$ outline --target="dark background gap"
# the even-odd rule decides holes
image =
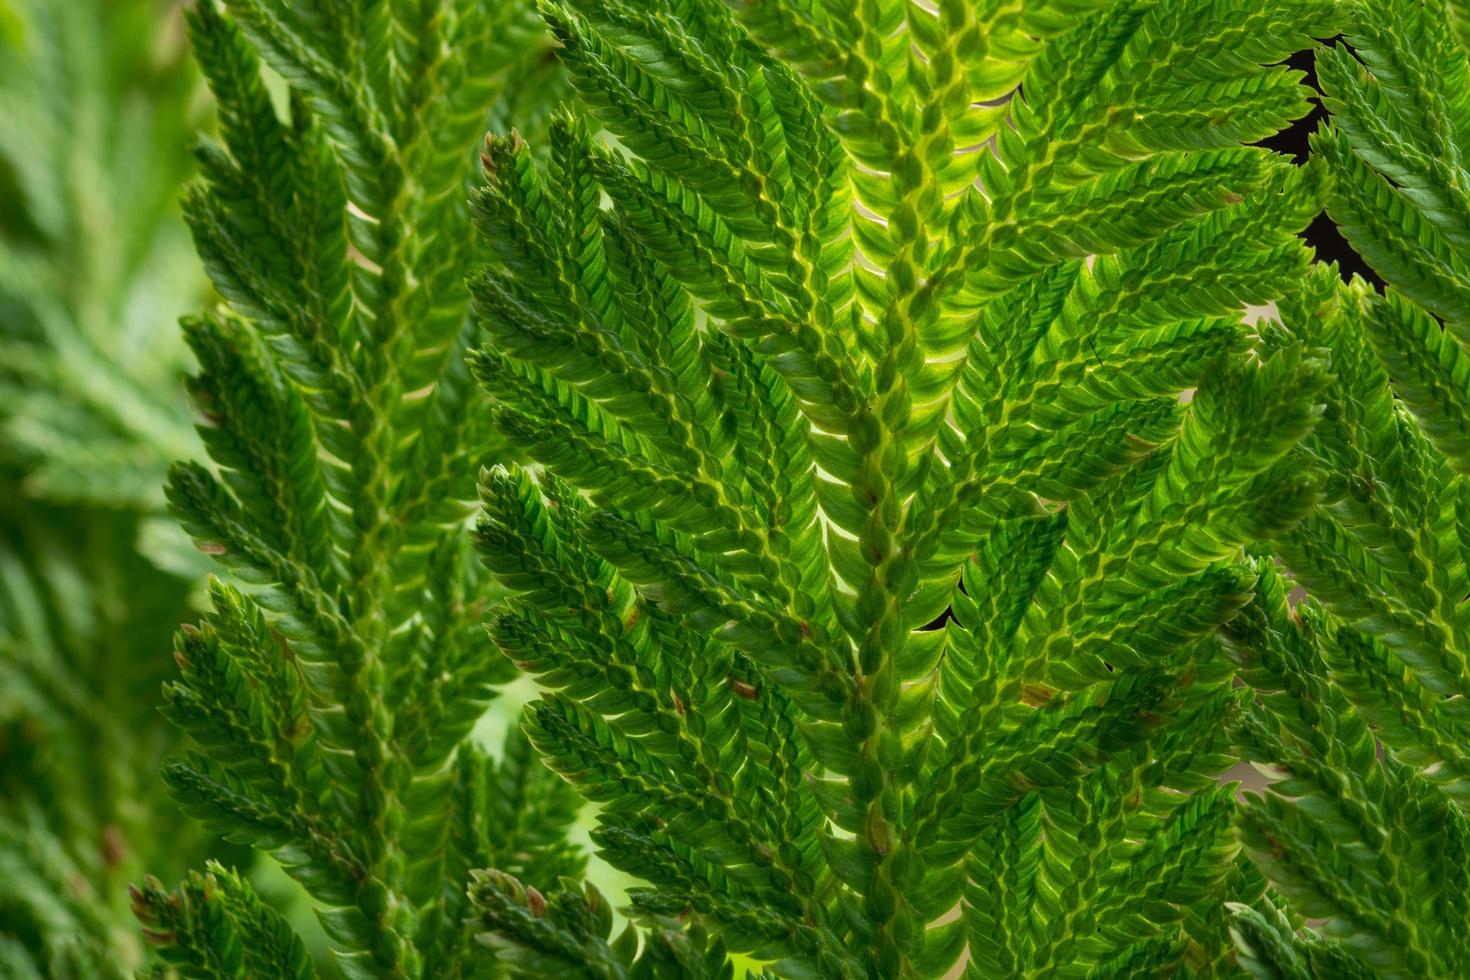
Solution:
[[[1326,214],[1321,213],[1300,236],[1316,250],[1319,261],[1337,261],[1343,280],[1348,281],[1356,273],[1380,289],[1385,285],[1351,246]],[[1327,112],[1318,100],[1310,113],[1281,132],[1256,144],[1289,156],[1299,165],[1306,163],[1309,150],[1309,136],[1319,128],[1327,118]],[[1313,50],[1294,53],[1284,64],[1307,73],[1305,82],[1320,94],[1320,87],[1316,76]],[[1326,42],[1335,45],[1344,42],[1340,36]]]
[[[933,631],[942,629],[953,617],[952,607],[947,607],[934,621],[920,628],[920,631]],[[968,595],[962,579],[956,584],[962,594]]]

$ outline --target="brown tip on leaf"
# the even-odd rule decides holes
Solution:
[[[527,908],[535,918],[540,918],[544,915],[546,907],[546,900],[540,891],[533,886],[527,885],[526,892]]]
[[[1240,203],[1244,200],[1241,195],[1234,192],[1227,192],[1223,195],[1223,199],[1226,204],[1232,205]]]
[[[1022,702],[1031,708],[1039,708],[1044,706],[1054,697],[1056,690],[1047,685],[1039,684],[1028,684],[1023,687],[1022,694]]]
[[[892,850],[892,837],[887,825],[882,819],[881,814],[876,810],[870,810],[866,823],[865,834],[868,844],[874,853],[881,856],[885,856]]]
[[[746,682],[730,676],[727,681],[736,695],[746,700],[755,700],[758,692],[758,688]]]
[[[221,542],[205,541],[196,539],[194,543],[197,549],[202,552],[214,556],[220,556],[226,554],[228,550],[227,546]]]

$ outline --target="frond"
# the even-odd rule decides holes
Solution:
[[[1353,7],[1345,44],[1317,54],[1332,125],[1313,140],[1334,180],[1328,211],[1390,288],[1379,296],[1360,281],[1342,285],[1330,267],[1318,268],[1280,308],[1287,329],[1330,347],[1334,374],[1323,423],[1297,453],[1298,466],[1326,476],[1323,506],[1273,542],[1275,557],[1312,598],[1288,610],[1280,577],[1266,565],[1252,608],[1228,628],[1243,677],[1260,692],[1260,703],[1244,716],[1235,736],[1247,754],[1274,774],[1266,796],[1252,798],[1240,817],[1240,835],[1251,856],[1302,917],[1323,920],[1319,932],[1277,914],[1238,912],[1233,925],[1243,964],[1256,976],[1416,976],[1465,972],[1461,945],[1443,938],[1464,931],[1465,765],[1456,746],[1465,739],[1462,704],[1467,693],[1466,582],[1465,330],[1462,321],[1466,204],[1461,149],[1470,130],[1470,85],[1460,4],[1435,3]]]
[[[481,939],[493,947],[514,976],[526,978],[557,975],[594,980],[620,980],[646,977],[675,976],[692,980],[729,980],[735,975],[721,944],[698,931],[680,930],[668,922],[651,929],[642,941],[632,925],[611,942],[612,910],[592,885],[579,887],[569,879],[547,895],[497,871],[475,872],[470,897],[477,910],[479,925],[490,930]]]
[[[1466,821],[1458,803],[1414,762],[1415,753],[1386,740],[1381,756],[1374,738],[1392,735],[1361,688],[1387,678],[1383,666],[1358,663],[1350,674],[1337,653],[1369,641],[1314,603],[1288,611],[1281,577],[1265,564],[1254,605],[1228,629],[1232,654],[1263,703],[1243,716],[1235,738],[1251,758],[1279,775],[1264,796],[1251,795],[1239,818],[1240,837],[1254,860],[1303,916],[1324,920],[1323,933],[1339,941],[1322,944],[1311,930],[1299,935],[1287,926],[1247,915],[1237,915],[1238,941],[1253,971],[1273,968],[1304,977],[1452,975],[1464,969],[1462,948],[1445,938],[1463,929]]]
[[[1317,500],[1321,479],[1286,462],[1320,418],[1327,368],[1315,347],[1247,330],[1240,307],[1285,294],[1309,258],[1294,236],[1320,205],[1322,175],[1237,143],[1274,132],[1307,109],[1299,74],[1267,66],[1309,42],[1302,24],[1336,24],[1331,5],[1083,3],[1038,7],[864,3],[842,17],[838,4],[563,1],[540,5],[581,102],[606,135],[569,113],[552,125],[546,166],[518,134],[488,139],[476,218],[498,255],[470,284],[487,336],[471,367],[496,398],[494,424],[539,466],[488,471],[477,538],[483,560],[517,597],[491,627],[500,648],[548,691],[530,715],[529,735],[550,764],[606,809],[597,843],[608,860],[654,885],[634,902],[650,912],[684,905],[735,949],[793,975],[940,975],[993,934],[990,861],[976,854],[1039,848],[1049,876],[1028,911],[1042,932],[993,958],[1021,968],[1177,961],[1199,897],[1227,887],[1235,852],[1207,773],[1226,768],[1218,724],[1238,708],[1208,636],[1250,598],[1250,574],[1236,563],[1247,541],[1294,526]],[[995,837],[1025,807],[1053,822],[1054,833]],[[1110,912],[1146,900],[1157,916],[1115,926]],[[1109,831],[1069,841],[1095,807]],[[1173,839],[1192,841],[1189,857],[1165,856]],[[1223,122],[1209,105],[1243,95]]]
[[[173,321],[203,297],[205,278],[190,259],[188,234],[173,204],[191,169],[187,143],[208,102],[181,47],[117,42],[159,36],[170,12],[142,0],[58,4],[13,0],[0,8],[0,911],[0,975],[19,978],[92,977],[120,980],[148,962],[127,907],[125,883],[150,867],[172,876],[205,857],[217,843],[180,813],[155,777],[161,757],[179,748],[179,734],[155,711],[170,628],[192,612],[189,582],[176,573],[192,549],[160,534],[163,473],[170,458],[200,453],[180,393],[187,353]]]
[[[497,764],[466,742],[511,667],[490,648],[479,624],[497,593],[473,559],[466,535],[477,467],[499,449],[464,358],[475,332],[461,278],[484,256],[463,203],[480,133],[511,110],[533,123],[565,88],[546,58],[549,43],[529,3],[280,4],[266,0],[205,0],[186,11],[190,41],[219,106],[219,140],[199,147],[201,179],[184,203],[197,250],[224,305],[184,323],[200,371],[189,383],[212,466],[181,462],[169,473],[168,498],[176,517],[200,550],[226,568],[229,581],[211,585],[211,613],[175,641],[181,678],[166,689],[167,712],[198,747],[165,767],[165,779],[182,806],[226,838],[272,853],[310,892],[342,972],[349,977],[453,976],[471,969],[464,896],[469,869],[490,862],[534,877],[580,871],[581,861],[564,839],[574,808],[519,740]],[[266,83],[271,71],[287,83],[284,113]]]
[[[200,120],[197,77],[182,50],[116,43],[117,37],[153,38],[164,30],[166,15],[150,3],[82,1],[60,7],[34,0],[15,0],[5,10],[15,34],[0,40],[0,171],[0,432],[0,459],[24,472],[27,497],[155,514],[161,508],[160,475],[170,460],[199,450],[177,392],[188,356],[173,323],[203,298],[205,282],[189,255],[188,237],[174,205],[180,186],[193,173],[187,146]]]
[[[246,880],[214,863],[206,872],[193,874],[176,893],[167,893],[155,879],[132,891],[134,912],[163,952],[163,958],[185,978],[281,977],[285,980],[308,980],[318,975],[302,943],[279,914],[263,903]]]

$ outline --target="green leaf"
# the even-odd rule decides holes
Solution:
[[[1279,329],[1249,329],[1239,310],[1286,295],[1311,257],[1295,236],[1321,207],[1325,175],[1239,143],[1269,135],[1309,109],[1297,74],[1272,66],[1341,18],[1329,3],[1303,2],[1263,11],[1243,2],[962,4],[549,0],[540,7],[593,127],[570,114],[549,132],[546,166],[519,135],[491,137],[475,214],[497,255],[470,283],[486,336],[470,363],[497,403],[485,415],[536,465],[485,473],[476,539],[483,561],[518,598],[491,625],[496,643],[543,690],[528,731],[551,765],[604,807],[596,838],[608,860],[650,883],[634,902],[650,918],[684,905],[731,948],[797,976],[942,975],[993,925],[943,919],[968,895],[988,893],[993,864],[969,859],[986,834],[1042,793],[1062,812],[1077,798],[1113,813],[1148,772],[1147,818],[1117,820],[1116,848],[1089,840],[1085,868],[1059,838],[1045,891],[1069,900],[1025,909],[1043,931],[1011,971],[1177,964],[1235,866],[1211,780],[1228,762],[1219,727],[1239,706],[1210,635],[1249,600],[1252,574],[1239,560],[1252,539],[1296,526],[1318,501],[1325,481],[1290,455],[1321,420],[1329,373],[1324,351]],[[1135,878],[1112,872],[1175,811],[1173,793],[1197,802],[1179,816],[1190,857],[1149,856]],[[1108,931],[1134,900],[1157,914]],[[1211,919],[1219,939],[1195,959],[1224,959],[1224,919]]]
[[[240,978],[264,976],[301,980],[318,976],[302,942],[278,913],[264,904],[245,879],[219,865],[212,863],[204,873],[194,872],[177,892],[168,893],[153,878],[131,892],[134,911],[150,940],[160,948],[164,959],[185,978]]]

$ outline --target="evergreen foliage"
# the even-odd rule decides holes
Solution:
[[[1251,599],[1256,574],[1242,546],[1293,527],[1314,505],[1323,481],[1290,453],[1318,421],[1330,375],[1316,345],[1241,323],[1241,307],[1290,293],[1310,259],[1296,235],[1320,206],[1321,174],[1248,146],[1308,111],[1301,75],[1275,63],[1338,28],[1335,4],[1234,2],[880,3],[546,0],[540,6],[580,100],[607,138],[573,112],[553,120],[542,165],[519,134],[488,139],[475,214],[497,260],[470,284],[488,337],[470,363],[493,395],[495,426],[537,465],[495,467],[482,478],[481,557],[516,597],[491,620],[496,642],[544,688],[526,727],[541,756],[602,808],[594,840],[605,859],[645,882],[631,894],[644,949],[679,957],[664,973],[634,961],[632,939],[612,941],[599,899],[569,885],[544,896],[503,874],[478,875],[472,896],[488,938],[517,976],[710,976],[706,934],[790,977],[941,977],[962,961],[971,977],[1230,972],[1224,902],[1270,911],[1263,878],[1236,855],[1225,726],[1246,704],[1212,633]]]
[[[159,5],[141,0],[0,3],[0,977],[113,978],[141,964],[145,948],[127,908],[125,884],[150,867],[172,875],[214,850],[214,843],[180,814],[156,776],[162,755],[177,745],[174,729],[155,712],[169,630],[188,612],[189,583],[141,557],[139,537],[162,504],[161,481],[169,457],[198,451],[180,395],[183,357],[172,318],[200,300],[204,287],[174,201],[189,170],[188,135],[204,104],[182,44]]]
[[[1331,347],[1334,374],[1325,421],[1301,450],[1300,463],[1326,475],[1324,505],[1274,544],[1275,553],[1313,600],[1288,611],[1275,573],[1268,571],[1253,609],[1229,628],[1244,678],[1265,692],[1261,708],[1243,719],[1238,736],[1245,751],[1281,778],[1241,813],[1241,837],[1265,874],[1292,902],[1292,914],[1239,912],[1242,963],[1261,977],[1460,976],[1470,971],[1467,832],[1466,695],[1470,690],[1470,625],[1465,598],[1470,589],[1470,454],[1466,453],[1470,398],[1470,326],[1465,319],[1467,176],[1462,156],[1470,126],[1470,69],[1466,9],[1460,2],[1399,2],[1356,8],[1345,46],[1322,50],[1317,64],[1332,122],[1312,143],[1335,177],[1328,213],[1390,287],[1382,296],[1319,268],[1281,312],[1288,327]],[[1319,921],[1314,929],[1301,928],[1301,916]]]
[[[182,809],[229,840],[271,853],[310,892],[344,977],[462,977],[490,975],[494,956],[468,957],[464,909],[470,869],[495,865],[537,882],[579,872],[584,860],[563,841],[577,798],[536,760],[517,731],[496,759],[466,741],[498,683],[514,673],[484,636],[480,620],[493,593],[465,535],[477,467],[495,447],[464,354],[472,335],[462,278],[479,253],[465,203],[478,135],[511,113],[533,125],[560,92],[540,23],[526,5],[485,2],[327,4],[199,0],[186,13],[190,43],[218,104],[220,139],[198,147],[201,180],[184,203],[194,242],[224,305],[186,321],[183,329],[200,369],[189,385],[212,466],[179,462],[166,482],[169,505],[195,544],[227,571],[209,586],[210,613],[175,637],[179,678],[164,689],[164,713],[191,736],[195,747],[164,765],[163,777]],[[134,891],[134,907],[171,967],[187,977],[309,976],[313,971],[286,925],[233,873],[213,866],[170,893],[154,880]]]
[[[219,112],[219,141],[200,146],[187,223],[221,304],[184,324],[208,464],[176,464],[167,502],[199,550],[222,565],[202,620],[178,632],[163,714],[192,741],[162,772],[181,809],[234,844],[270,853],[309,891],[345,977],[734,978],[1099,976],[1448,977],[1470,974],[1466,598],[1470,588],[1470,247],[1463,142],[1470,129],[1470,8],[1458,0],[934,0],[311,0],[198,0],[183,17]],[[116,168],[74,138],[136,63],[59,50],[66,25],[119,25],[136,10],[0,6],[0,33],[35,63],[0,75],[0,174],[0,343],[7,500],[31,493],[0,545],[5,804],[0,816],[0,973],[116,976],[130,957],[113,930],[111,827],[141,821],[176,887],[145,877],[129,896],[165,977],[315,977],[304,942],[245,878],[158,815],[91,808],[76,777],[115,738],[133,778],[166,741],[137,719],[136,671],[93,685],[116,632],[179,617],[184,587],[131,552],[100,562],[33,529],[67,501],[147,509],[156,462],[193,446],[166,394],[177,352],[131,356],[153,309],[138,286],[175,248],[165,202],[185,163],[166,152],[191,96],[180,71]],[[1301,168],[1255,144],[1306,114],[1311,93],[1285,57],[1342,32],[1317,58],[1331,120]],[[1297,237],[1323,206],[1391,288],[1342,283]],[[567,835],[583,799],[596,803],[596,852],[636,882],[620,925]],[[497,688],[520,671],[540,689],[523,722],[492,754],[472,734]],[[1223,774],[1244,755],[1274,780],[1241,804]],[[95,169],[127,249],[96,247]],[[131,539],[137,518],[75,510],[106,533]],[[51,167],[18,149],[33,132],[55,148]],[[121,582],[156,601],[117,612]],[[1242,308],[1275,301],[1280,316],[1247,323]]]
[[[178,189],[192,170],[187,147],[198,116],[198,85],[174,23],[163,21],[155,3],[86,0],[65,4],[28,0],[8,6],[11,19],[0,25],[0,425],[10,465],[24,467],[27,494],[59,501],[86,501],[108,508],[161,504],[159,474],[172,459],[197,453],[197,444],[177,395],[186,357],[172,320],[202,298],[201,279],[176,208]]]

